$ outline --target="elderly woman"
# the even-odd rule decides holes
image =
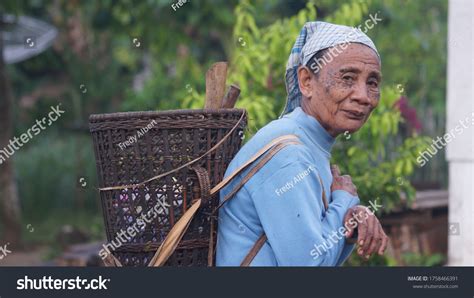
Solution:
[[[291,52],[286,71],[286,81],[288,96],[286,106],[280,119],[270,122],[242,147],[229,166],[226,175],[232,172],[268,143],[277,137],[290,134],[296,135],[301,143],[288,146],[281,150],[252,177],[220,210],[216,262],[218,266],[239,266],[245,258],[249,266],[337,266],[342,264],[355,247],[348,240],[358,232],[357,238],[358,254],[368,259],[373,253],[383,254],[388,240],[378,220],[368,208],[361,205],[355,186],[349,175],[341,175],[337,166],[330,166],[331,150],[337,136],[345,132],[355,132],[366,122],[373,109],[377,106],[380,97],[381,63],[379,55],[373,42],[359,30],[344,26],[321,22],[310,22],[305,24]],[[234,187],[230,185],[221,191],[221,199]],[[233,184],[239,183],[242,176],[237,176]]]

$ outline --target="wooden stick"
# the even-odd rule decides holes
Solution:
[[[212,109],[217,109],[221,108],[222,104],[222,100],[224,96],[225,90],[225,86],[227,74],[227,62],[218,62],[213,64],[206,74],[206,97],[205,108]]]
[[[232,84],[229,88],[223,100],[222,107],[223,108],[234,108],[236,102],[239,96],[241,91],[238,85]]]

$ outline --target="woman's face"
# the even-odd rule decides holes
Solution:
[[[331,62],[323,64],[317,76],[313,74],[309,68],[301,66],[298,72],[299,86],[303,95],[302,108],[308,114],[316,118],[325,129],[334,137],[346,131],[355,132],[366,122],[372,111],[378,104],[380,96],[380,87],[381,75],[379,58],[372,49],[362,44],[353,43],[340,53],[333,51],[334,55],[330,58],[331,53],[327,51],[322,58]]]

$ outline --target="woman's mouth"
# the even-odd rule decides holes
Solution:
[[[365,115],[366,115],[364,112],[352,110],[343,110],[343,111],[349,119],[356,120],[361,120],[365,119]]]

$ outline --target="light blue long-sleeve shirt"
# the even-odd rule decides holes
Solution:
[[[263,147],[277,137],[289,134],[297,135],[303,145],[288,145],[280,151],[245,184],[232,199],[225,203],[219,212],[219,217],[216,262],[217,266],[239,266],[254,244],[264,232],[267,236],[267,240],[250,265],[255,266],[337,266],[343,263],[353,249],[353,245],[346,244],[343,232],[343,218],[349,208],[359,204],[359,198],[343,190],[329,191],[333,178],[330,169],[330,152],[335,140],[318,122],[315,118],[307,114],[300,108],[296,108],[293,112],[269,123],[241,148],[228,167],[225,176],[230,174]],[[249,170],[246,170],[235,178],[228,186],[221,190],[220,195],[221,201]],[[329,209],[325,211],[322,199],[322,186],[325,189],[329,202]],[[318,172],[322,180],[323,186],[318,178]]]

